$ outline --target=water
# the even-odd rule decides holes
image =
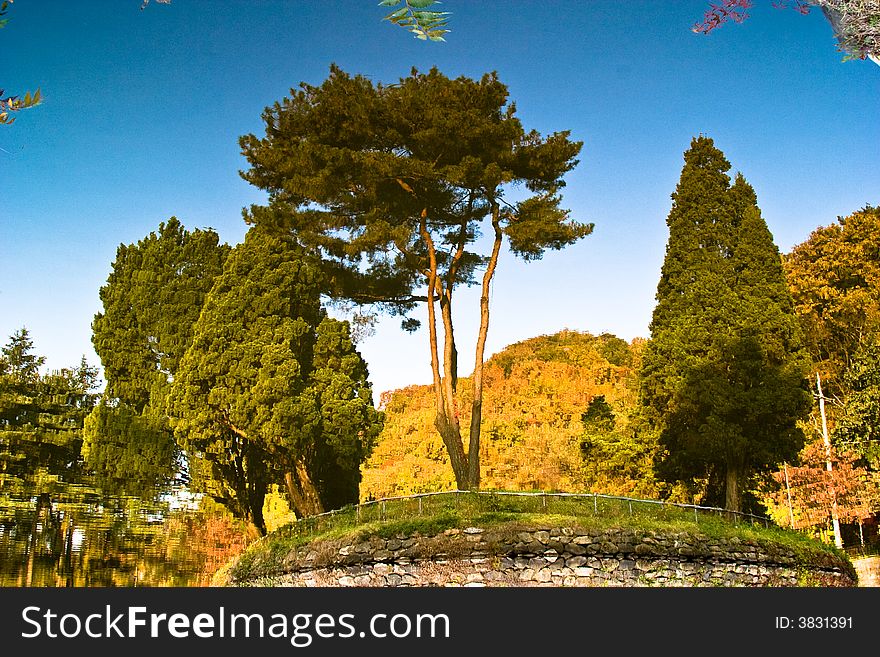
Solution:
[[[247,541],[243,526],[205,499],[199,504],[179,504],[180,496],[164,496],[154,499],[103,496],[93,488],[67,486],[54,494],[42,493],[26,500],[0,496],[0,587],[70,587],[209,586],[212,574],[245,547]]]

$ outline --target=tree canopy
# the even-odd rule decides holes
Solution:
[[[286,486],[291,507],[300,517],[357,501],[360,463],[368,454],[381,422],[372,404],[366,366],[349,339],[347,324],[327,317],[320,303],[321,273],[315,262],[289,236],[254,226],[228,258],[193,329],[194,339],[182,360],[166,403],[180,445],[210,467],[213,487],[207,491],[253,525],[258,532],[265,532],[261,509],[270,484],[281,482]]]
[[[843,379],[845,372],[861,349],[870,347],[880,330],[880,208],[866,207],[846,217],[839,217],[836,223],[816,228],[805,242],[797,245],[784,258],[785,270],[797,313],[801,320],[812,359],[821,371],[832,396],[844,396],[847,391]]]
[[[435,427],[443,438],[459,488],[478,487],[483,355],[489,320],[489,289],[505,237],[511,251],[526,260],[538,260],[547,249],[560,249],[591,233],[592,225],[573,222],[560,204],[561,177],[576,165],[581,144],[570,140],[567,131],[545,137],[523,129],[505,87],[493,73],[476,80],[463,77],[451,80],[435,69],[425,74],[414,71],[394,85],[375,84],[364,76],[350,76],[334,65],[327,80],[320,86],[305,84],[265,111],[266,137],[243,136],[240,144],[250,166],[242,177],[270,193],[268,206],[253,206],[244,213],[248,223],[288,229],[304,247],[320,256],[330,296],[378,306],[405,315],[419,303],[426,303],[436,412]],[[452,318],[454,290],[461,285],[481,284],[479,337],[476,344],[468,450],[464,447],[455,397],[458,375],[458,354]],[[507,190],[519,184],[531,193],[521,200],[508,201]],[[438,305],[443,328],[442,353],[436,325]],[[407,316],[403,326],[415,329],[419,321]]]
[[[796,423],[810,407],[804,374],[808,362],[777,249],[757,206],[755,193],[740,174],[731,186],[727,172],[731,166],[709,138],[700,136],[691,142],[667,222],[670,232],[651,325],[651,339],[645,351],[641,373],[641,398],[650,422],[657,427],[664,450],[658,462],[658,475],[669,481],[702,482],[710,498],[724,490],[724,505],[731,510],[742,510],[742,495],[752,476],[796,455],[804,440]]]
[[[94,317],[92,342],[102,362],[107,385],[105,396],[128,405],[140,413],[150,406],[161,408],[168,384],[191,341],[193,327],[215,278],[220,272],[230,247],[220,244],[218,234],[211,229],[187,231],[177,218],[173,217],[160,224],[158,231],[133,244],[119,246],[107,282],[98,292],[104,309]]]
[[[182,358],[192,339],[193,326],[200,313],[206,297],[230,250],[212,229],[187,231],[177,218],[172,217],[136,244],[119,245],[107,282],[98,292],[104,308],[94,317],[92,342],[103,364],[106,387],[102,400],[85,422],[83,453],[86,463],[108,492],[157,496],[159,483],[169,484],[181,477],[198,479],[199,467],[184,460],[172,434],[164,408],[164,401]]]

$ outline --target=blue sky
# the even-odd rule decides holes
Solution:
[[[26,325],[51,369],[75,364],[83,354],[96,365],[89,328],[118,245],[137,241],[173,215],[189,228],[212,227],[231,245],[244,238],[241,208],[266,198],[237,175],[246,165],[238,146],[239,135],[262,132],[261,111],[303,81],[319,85],[332,62],[385,83],[436,65],[449,77],[498,71],[526,128],[546,133],[566,129],[584,143],[578,167],[568,175],[563,199],[576,219],[596,223],[595,233],[576,245],[527,265],[503,254],[494,283],[487,354],[513,342],[565,328],[646,337],[667,236],[665,221],[685,150],[693,136],[706,133],[755,187],[762,211],[781,251],[806,239],[812,230],[880,199],[880,121],[880,67],[868,61],[842,62],[829,25],[818,10],[805,17],[758,0],[749,20],[702,36],[689,31],[708,5],[702,0],[666,2],[593,0],[579,2],[446,0],[452,30],[445,43],[424,43],[384,21],[376,0],[284,0],[244,1],[178,0],[139,11],[140,0],[16,0],[0,37],[0,86],[10,94],[41,88],[45,104],[20,114],[14,126],[0,128],[0,340]],[[360,344],[377,392],[431,379],[424,332],[406,334],[389,318]],[[476,292],[461,292],[457,319],[462,375],[470,371],[476,327]]]

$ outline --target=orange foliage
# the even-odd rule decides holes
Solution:
[[[838,517],[841,522],[854,522],[870,517],[880,498],[880,490],[876,481],[868,471],[855,465],[855,456],[832,449],[832,471],[827,471],[825,446],[823,440],[816,440],[805,447],[801,454],[802,466],[787,466],[794,528],[801,529],[820,527],[831,524],[832,506],[836,498]],[[784,526],[791,525],[784,469],[773,474],[777,489],[768,494],[767,503],[776,522]]]
[[[185,514],[173,516],[166,521],[166,551],[168,560],[173,563],[181,563],[192,572],[197,573],[197,581],[193,586],[208,586],[214,573],[232,559],[241,554],[250,542],[246,530],[240,521],[223,512],[218,512]]]
[[[541,336],[509,346],[486,362],[484,374],[481,487],[485,489],[582,491],[590,489],[595,480],[587,475],[580,447],[583,431],[581,416],[594,396],[604,395],[623,423],[636,398],[635,375],[643,340],[630,345],[613,336],[566,331],[550,336]],[[373,453],[362,469],[361,499],[368,499],[455,488],[455,482],[442,440],[434,428],[434,398],[431,386],[412,386],[384,394],[381,400],[386,414],[385,426]],[[469,379],[460,379],[457,401],[465,446],[470,419],[471,389]]]

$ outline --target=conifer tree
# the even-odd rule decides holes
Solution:
[[[99,291],[104,311],[97,314],[93,322],[93,345],[102,362],[107,383],[106,397],[127,404],[140,414],[150,405],[161,408],[168,384],[191,341],[192,329],[215,277],[219,274],[229,250],[228,245],[220,245],[217,233],[211,229],[187,231],[176,217],[160,223],[159,229],[135,244],[120,245],[107,282]]]
[[[94,410],[84,427],[84,454],[86,465],[108,491],[155,495],[159,484],[172,482],[181,464],[180,453],[164,411],[164,399],[182,357],[191,342],[193,327],[215,278],[220,272],[230,249],[212,229],[187,231],[176,217],[172,217],[136,244],[120,244],[107,283],[99,290],[104,311],[94,316],[92,341],[103,365],[107,385],[103,400]],[[190,461],[189,477],[203,470]]]
[[[379,417],[372,404],[366,366],[350,341],[347,323],[327,318],[319,300],[322,284],[319,269],[290,236],[255,227],[233,251],[212,290],[194,329],[194,341],[182,360],[166,404],[181,447],[199,456],[210,467],[216,487],[211,493],[261,533],[265,531],[261,509],[269,485],[277,482],[285,485],[291,507],[300,517],[357,501],[360,462],[365,458],[379,430]]]
[[[757,206],[755,192],[740,174],[731,186],[727,172],[731,166],[710,139],[702,136],[692,140],[667,222],[670,234],[651,326],[651,340],[644,353],[640,396],[647,415],[659,432],[663,451],[657,465],[658,474],[667,481],[708,482],[708,501],[720,502],[722,490],[725,508],[739,512],[752,475],[769,470],[785,459],[794,458],[804,441],[796,422],[810,408],[805,376],[807,359],[776,246]]]

